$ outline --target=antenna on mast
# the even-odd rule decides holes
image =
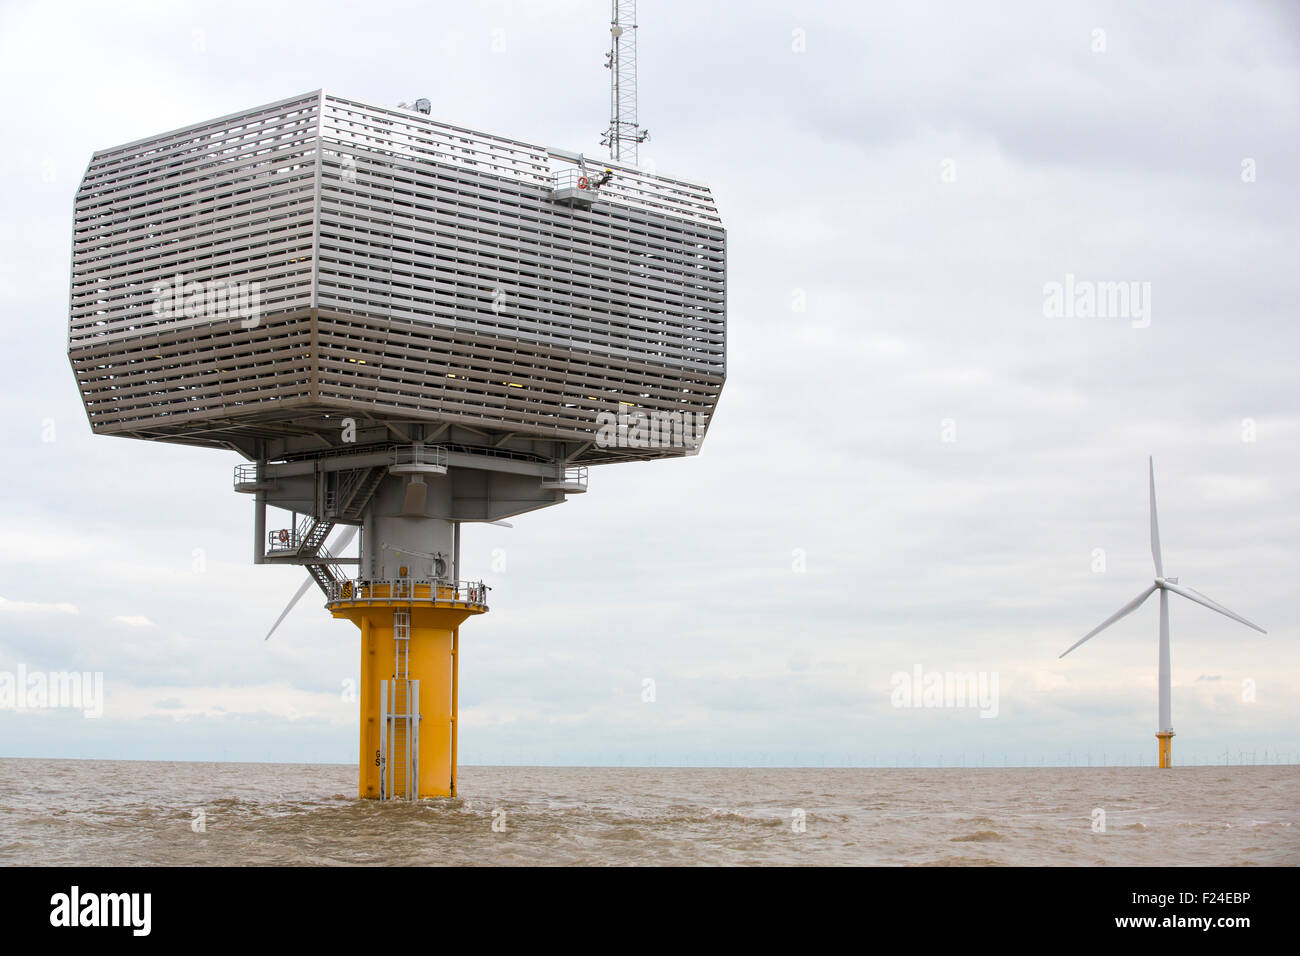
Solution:
[[[639,126],[637,117],[636,66],[636,0],[611,0],[611,46],[605,65],[611,72],[611,113],[610,126],[602,136],[601,145],[610,147],[610,159],[630,162],[635,165],[639,163],[638,144],[648,139],[648,132]]]

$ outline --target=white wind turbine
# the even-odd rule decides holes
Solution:
[[[1150,518],[1151,544],[1156,576],[1152,585],[1087,634],[1063,653],[1062,658],[1100,632],[1137,609],[1156,591],[1160,591],[1159,637],[1159,688],[1158,693],[1159,729],[1156,735],[1159,742],[1159,766],[1165,769],[1172,766],[1171,676],[1170,667],[1170,639],[1168,601],[1169,591],[1178,594],[1262,633],[1267,633],[1264,629],[1210,599],[1205,595],[1186,586],[1180,586],[1178,578],[1164,576],[1157,517],[1153,459],[1149,459],[1150,487]]]

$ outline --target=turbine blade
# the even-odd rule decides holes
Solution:
[[[269,640],[275,631],[315,582],[314,578],[310,574],[294,595],[268,632],[264,640]],[[349,545],[358,532],[359,527],[355,525],[347,525],[339,536],[330,553],[340,552]]]
[[[1153,458],[1149,458],[1150,478],[1150,528],[1152,553],[1157,577],[1164,577],[1158,525],[1156,499],[1154,479],[1154,471]]]
[[[1058,659],[1063,657],[1100,632],[1138,608],[1149,596],[1157,590],[1157,586],[1153,584],[1091,631],[1060,655]]]
[[[296,592],[268,632],[264,640],[269,640],[272,635],[278,627],[293,609],[306,592],[310,588],[315,584],[314,579],[309,575]]]
[[[347,547],[358,532],[360,526],[352,525],[348,525],[333,546],[330,553],[338,552]]]
[[[1210,609],[1222,614],[1261,633],[1267,633],[1264,629],[1214,601],[1207,596],[1186,586],[1167,584],[1168,589]]]

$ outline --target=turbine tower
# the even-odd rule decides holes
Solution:
[[[639,144],[648,139],[648,131],[640,127],[637,114],[636,0],[611,0],[611,45],[605,65],[611,72],[611,113],[610,124],[602,137],[601,144],[609,147],[611,160],[639,163]]]
[[[253,562],[304,566],[334,617],[352,621],[360,631],[359,796],[379,798],[455,795],[460,625],[488,611],[486,586],[462,573],[462,529],[561,504],[587,490],[588,466],[688,456],[698,452],[726,377],[726,235],[708,187],[613,161],[596,181],[579,154],[438,122],[424,100],[408,111],[318,90],[94,153],[75,201],[68,354],[93,432],[238,452],[233,489],[252,497]]]
[[[1171,679],[1170,656],[1169,595],[1175,593],[1262,633],[1267,633],[1263,629],[1190,587],[1180,585],[1178,577],[1166,577],[1164,573],[1157,515],[1153,459],[1149,459],[1150,541],[1156,577],[1150,586],[1061,654],[1062,658],[1097,634],[1134,611],[1154,593],[1160,592],[1158,663],[1158,744],[1159,768],[1172,768],[1172,738],[1174,734],[1171,715]]]

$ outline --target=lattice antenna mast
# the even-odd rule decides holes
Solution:
[[[639,126],[637,116],[636,0],[611,0],[611,46],[605,66],[611,71],[611,114],[610,125],[603,135],[601,144],[609,147],[611,159],[639,164],[639,144],[648,139],[648,132]]]

